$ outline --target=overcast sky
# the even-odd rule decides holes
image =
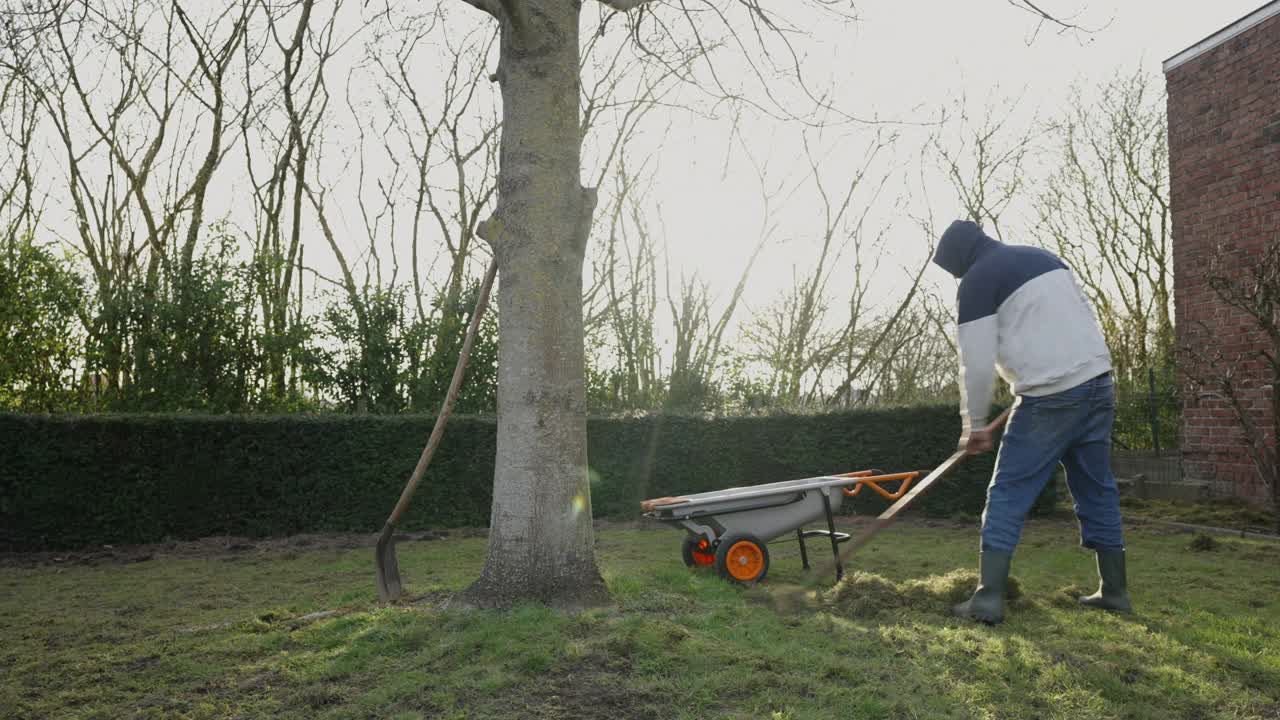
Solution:
[[[931,120],[944,107],[955,113],[957,99],[964,93],[972,108],[988,98],[1022,97],[1013,128],[1061,112],[1073,81],[1092,86],[1118,72],[1130,74],[1139,69],[1151,74],[1163,91],[1162,61],[1265,4],[1259,0],[1188,1],[1184,0],[1095,0],[1084,7],[1071,0],[1047,0],[1042,7],[1076,14],[1081,24],[1105,27],[1090,36],[1060,35],[1045,27],[1031,42],[1036,19],[1001,0],[968,0],[964,2],[904,2],[900,0],[870,0],[859,4],[860,21],[853,27],[817,31],[811,51],[815,58],[823,57],[840,84],[839,104],[850,112],[906,120]],[[724,291],[733,286],[739,266],[731,261],[749,248],[757,230],[758,185],[746,166],[722,178],[724,128],[710,122],[676,128],[667,140],[661,177],[653,193],[661,204],[673,263],[698,272]],[[770,248],[747,293],[753,307],[766,303],[790,281],[791,266],[812,260],[799,240]],[[794,133],[776,132],[762,124],[758,137],[780,164],[799,155]],[[915,227],[899,218],[891,237],[903,260],[923,254],[926,241]],[[940,223],[960,213],[947,187],[937,178],[929,180],[931,203]],[[814,212],[813,197],[794,196],[787,209],[801,220]],[[899,149],[909,156],[921,135],[907,130]],[[946,289],[952,282],[941,271],[930,270],[930,278]],[[861,147],[850,141],[850,160]]]

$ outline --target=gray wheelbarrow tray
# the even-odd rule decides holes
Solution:
[[[805,538],[823,536],[830,538],[833,553],[838,555],[838,544],[849,540],[849,534],[836,531],[833,514],[841,508],[844,497],[855,495],[866,485],[890,500],[899,499],[919,473],[881,474],[876,470],[838,475],[828,475],[651,500],[644,503],[645,517],[682,527],[687,531],[685,558],[687,564],[713,564],[708,558],[724,542],[746,539],[760,547],[784,535],[795,532],[800,545],[803,566],[809,568]],[[825,518],[826,530],[805,530],[804,526]],[[887,491],[879,483],[894,481],[900,483],[894,492]],[[837,579],[842,576],[842,569],[837,561]],[[767,570],[767,550],[761,550],[765,555],[764,563]],[[722,568],[721,573],[730,579],[741,579],[727,575]]]
[[[768,568],[768,542],[795,530],[805,569],[810,568],[804,538],[827,535],[831,542],[837,581],[843,576],[842,556],[863,546],[889,525],[922,493],[956,469],[970,453],[963,446],[909,490],[911,483],[921,475],[915,472],[886,475],[871,470],[765,484],[676,497],[664,497],[641,502],[645,517],[683,527],[688,532],[682,549],[686,565],[714,565],[723,577],[743,584],[762,580]],[[843,498],[855,496],[866,486],[893,502],[841,552],[839,544],[852,539],[850,535],[835,531],[833,512],[840,508]],[[1002,429],[1013,409],[1008,408],[982,430],[990,436]],[[803,530],[803,526],[825,516],[827,530]],[[880,483],[898,481],[896,489],[889,491]]]

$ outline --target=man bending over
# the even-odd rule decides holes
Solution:
[[[1131,610],[1126,587],[1125,558],[1117,484],[1109,466],[1114,406],[1110,355],[1093,310],[1064,261],[1040,248],[1004,244],[989,237],[972,221],[955,221],[941,238],[933,261],[960,280],[958,295],[962,445],[973,455],[993,449],[993,439],[986,429],[996,371],[1008,383],[1017,399],[999,451],[982,519],[979,586],[969,600],[953,608],[957,615],[995,624],[1003,620],[1005,590],[1011,561],[1026,516],[1060,461],[1065,467],[1084,547],[1096,550],[1101,589],[1079,601],[1090,607],[1126,612]]]

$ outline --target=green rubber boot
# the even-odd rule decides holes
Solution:
[[[989,624],[999,624],[1003,619],[1004,603],[1012,553],[993,551],[982,551],[980,555],[980,576],[979,585],[970,599],[953,607],[953,613],[958,616],[972,619]]]
[[[1131,613],[1132,609],[1127,590],[1125,559],[1125,550],[1097,550],[1097,567],[1100,580],[1100,588],[1094,594],[1080,598],[1080,602],[1086,606],[1106,610],[1124,613]]]

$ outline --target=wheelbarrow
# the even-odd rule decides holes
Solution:
[[[917,483],[920,472],[890,474],[869,470],[787,481],[674,497],[657,498],[641,502],[643,516],[686,529],[681,553],[687,566],[714,566],[722,578],[741,584],[759,583],[767,574],[769,566],[768,542],[794,532],[799,543],[802,564],[807,571],[810,566],[805,540],[819,535],[830,539],[837,583],[843,576],[843,556],[867,544],[876,534],[890,525],[916,498],[954,470],[969,456],[963,447]],[[844,498],[856,496],[868,487],[893,503],[855,538],[835,529],[834,513],[839,510]],[[983,429],[990,434],[1001,430],[1012,411],[1007,409]],[[803,529],[820,518],[826,520],[826,529]],[[853,540],[842,553],[839,545]]]
[[[763,580],[769,569],[768,543],[795,532],[804,569],[810,568],[806,539],[816,537],[829,538],[835,562],[837,581],[844,575],[838,546],[852,537],[835,529],[834,515],[841,507],[844,498],[858,496],[866,487],[887,499],[895,501],[903,497],[921,473],[917,472],[886,474],[873,469],[836,475],[822,476],[673,497],[651,499],[641,503],[645,517],[684,528],[687,533],[682,545],[682,557],[688,567],[714,567],[722,578],[741,584],[751,584]],[[824,519],[827,529],[804,529],[808,525]]]

